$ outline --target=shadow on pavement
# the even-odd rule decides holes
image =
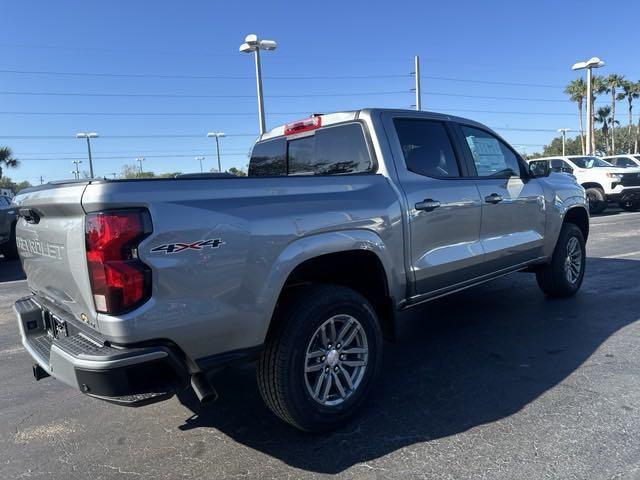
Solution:
[[[215,427],[233,439],[297,468],[320,473],[338,473],[357,463],[378,458],[410,444],[441,438],[510,416],[562,381],[580,366],[613,333],[640,318],[636,305],[640,289],[640,262],[635,260],[590,258],[584,287],[576,297],[564,300],[546,300],[529,274],[516,274],[431,303],[407,313],[402,320],[399,338],[395,344],[386,344],[384,364],[378,385],[360,416],[340,431],[320,436],[304,434],[284,424],[268,411],[261,400],[251,367],[227,369],[214,379],[221,396],[218,403],[201,409],[191,392],[181,395],[181,401],[195,412],[179,429]],[[602,299],[602,285],[607,285],[607,302]]]
[[[3,256],[0,255],[0,285],[4,282],[20,280],[24,280],[26,277],[22,269],[21,264],[19,260],[5,260]]]

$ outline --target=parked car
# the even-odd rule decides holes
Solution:
[[[15,208],[12,206],[10,197],[5,195],[0,195],[0,252],[4,257],[6,259],[14,259],[18,256],[16,247],[15,232],[16,219]]]
[[[32,294],[15,303],[23,344],[34,360],[36,379],[51,375],[93,397],[125,405],[139,405],[161,400],[190,385],[202,402],[215,397],[210,373],[230,363],[257,360],[258,386],[267,405],[283,420],[305,431],[322,431],[338,427],[360,409],[381,367],[383,338],[393,339],[399,311],[516,271],[535,272],[539,287],[549,297],[569,297],[580,289],[585,269],[589,220],[584,190],[568,175],[550,174],[547,162],[525,163],[514,149],[489,128],[471,120],[438,114],[401,110],[370,109],[321,115],[276,128],[261,136],[252,151],[248,177],[68,181],[31,188],[18,194],[17,243]]]
[[[640,209],[640,168],[623,168],[619,166],[615,166],[599,157],[574,155],[575,156],[559,156],[539,158],[534,160],[547,160],[550,164],[552,171],[568,173],[574,176],[579,184],[585,187],[590,213],[602,213],[608,206],[609,202],[617,202],[622,209],[633,211]]]

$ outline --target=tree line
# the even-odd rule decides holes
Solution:
[[[590,101],[594,122],[600,125],[599,132],[592,132],[592,140],[591,151],[603,155],[613,155],[621,153],[638,153],[640,138],[640,117],[635,127],[633,120],[633,101],[640,98],[640,81],[633,82],[628,80],[622,75],[613,73],[607,76],[594,75],[592,81],[592,94],[591,99],[587,99],[587,86],[585,81],[581,78],[571,81],[566,87],[564,91],[577,106],[579,118],[579,131],[580,151],[575,154],[585,154],[586,150],[583,111],[586,101]],[[621,127],[621,122],[616,119],[616,102],[627,100],[627,127]],[[610,103],[595,110],[595,102],[598,95],[608,95]]]

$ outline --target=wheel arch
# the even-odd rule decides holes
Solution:
[[[595,182],[586,182],[581,184],[581,186],[585,189],[592,188],[596,188],[600,189],[604,191],[604,188],[602,184]]]
[[[380,237],[373,232],[356,230],[326,233],[303,238],[289,245],[277,260],[260,303],[272,305],[265,327],[264,339],[274,330],[277,307],[287,295],[294,293],[296,288],[313,283],[337,284],[351,288],[364,296],[375,307],[385,338],[393,339],[395,335],[395,321],[396,303],[404,285],[398,280],[399,276],[389,257],[385,244]]]
[[[585,242],[588,238],[589,232],[589,215],[587,211],[584,207],[580,206],[573,206],[566,211],[563,217],[563,223],[571,223],[576,225],[581,231],[583,235]]]

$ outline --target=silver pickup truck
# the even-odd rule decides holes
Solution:
[[[18,194],[17,245],[32,294],[14,304],[24,345],[35,361],[34,374],[37,379],[51,375],[93,397],[125,405],[140,405],[161,400],[191,386],[202,402],[215,396],[210,373],[232,362],[257,360],[258,384],[264,400],[275,414],[301,430],[322,431],[337,427],[359,410],[380,368],[384,338],[393,339],[397,312],[515,271],[535,272],[539,286],[547,296],[568,297],[580,289],[585,269],[585,244],[590,228],[584,190],[568,175],[550,173],[547,162],[525,163],[515,150],[490,129],[473,121],[440,114],[400,110],[370,109],[321,115],[273,129],[260,137],[251,154],[248,178],[204,178],[68,181],[36,187]]]

